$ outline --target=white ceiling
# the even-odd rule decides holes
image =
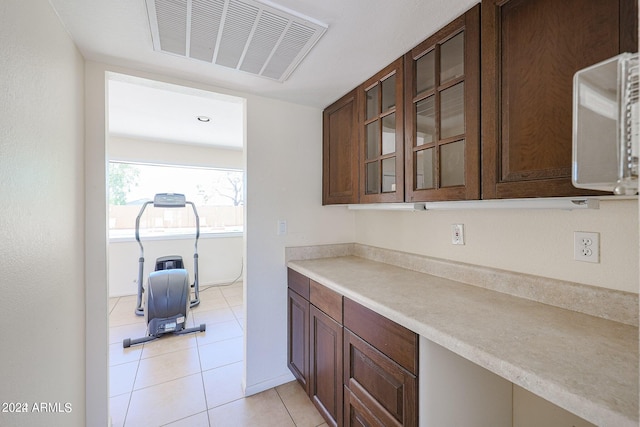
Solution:
[[[276,0],[263,2],[293,11],[326,24],[329,28],[285,82],[279,82],[206,62],[154,51],[146,8],[144,0],[49,0],[81,52],[86,59],[164,75],[234,90],[320,108],[325,107],[362,82],[475,4],[479,0]],[[143,101],[152,99],[145,87],[137,91],[127,89],[128,99],[120,103],[124,107],[132,107],[119,112],[130,115],[121,119],[130,125],[150,120],[149,113],[161,102],[157,98],[154,105],[143,105]],[[223,134],[217,133],[218,140],[194,140],[190,142],[225,145]],[[209,115],[201,103],[189,115]],[[203,124],[194,120],[190,133],[194,139],[201,129],[193,126]],[[166,101],[168,106],[183,105],[172,98],[177,94],[170,90],[171,98]],[[148,116],[143,119],[134,118],[135,110]],[[156,116],[153,120],[159,125],[169,123]],[[158,112],[175,119],[175,114],[166,115],[167,109]],[[157,131],[167,137],[169,131]],[[135,93],[142,95],[136,99]]]
[[[108,131],[111,136],[152,140],[173,143],[203,144],[228,149],[242,150],[244,137],[244,100],[241,98],[138,78],[110,73],[108,88]],[[210,118],[208,122],[199,121],[198,116]]]

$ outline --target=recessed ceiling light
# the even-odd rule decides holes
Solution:
[[[211,121],[210,117],[206,116],[197,116],[197,120],[201,122],[205,122],[206,123]]]

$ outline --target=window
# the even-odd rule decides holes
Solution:
[[[145,202],[152,201],[156,193],[180,193],[185,195],[187,200],[194,203],[198,212],[201,234],[242,233],[243,227],[244,193],[243,189],[244,173],[240,170],[218,169],[141,164],[120,162],[109,162],[109,238],[134,238],[136,218]],[[146,208],[140,220],[140,235],[144,237],[159,236],[191,235],[195,234],[195,216],[189,204],[184,208],[155,208],[150,203]]]

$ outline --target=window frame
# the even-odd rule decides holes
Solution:
[[[108,159],[107,162],[107,185],[109,185],[110,167],[111,164],[126,164],[135,166],[175,168],[185,170],[203,170],[225,172],[233,172],[242,174],[241,200],[239,204],[222,205],[223,206],[236,207],[241,206],[243,210],[245,205],[244,196],[246,194],[244,190],[246,181],[245,171],[241,169],[226,167],[211,167],[172,163],[146,162],[140,161]],[[135,241],[135,228],[127,228],[122,230],[130,231],[130,233],[113,233],[112,231],[117,229],[111,227],[111,220],[112,218],[110,210],[111,206],[123,206],[110,204],[110,190],[108,187],[107,196],[107,206],[109,210],[107,217],[108,222],[107,226],[108,242],[126,242]],[[213,231],[209,228],[201,226],[199,236],[202,239],[243,237],[245,228],[244,223],[244,212],[242,213],[243,219],[241,225],[229,226],[234,228],[239,226],[240,230],[229,230]],[[195,230],[188,229],[189,231],[168,232],[167,234],[157,235],[142,233],[140,236],[143,241],[166,240],[184,240],[195,239]],[[221,205],[203,205],[192,199],[191,195],[186,195],[187,199],[194,202],[200,218],[202,222],[201,209],[210,206],[220,207]],[[143,204],[136,204],[137,209],[135,215],[137,215]],[[150,209],[154,209],[153,206],[147,206],[145,212]],[[140,231],[145,230],[141,226]],[[149,195],[152,197],[157,193]]]

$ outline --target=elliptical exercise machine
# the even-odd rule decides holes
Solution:
[[[137,299],[135,314],[140,316],[144,315],[147,326],[147,336],[135,339],[128,338],[123,340],[123,348],[157,339],[162,335],[169,332],[179,335],[195,332],[202,332],[206,330],[206,324],[201,324],[197,327],[191,328],[185,328],[186,321],[189,308],[196,306],[200,303],[199,296],[198,261],[199,217],[194,203],[186,200],[184,194],[166,193],[159,193],[154,196],[154,200],[145,202],[136,218],[135,236],[140,248],[139,267],[137,283]],[[146,290],[143,285],[144,263],[144,248],[140,240],[139,230],[140,220],[146,208],[150,204],[159,208],[184,208],[188,203],[192,207],[196,222],[196,231],[194,257],[194,283],[189,286],[189,278],[181,256],[174,255],[161,257],[156,259],[155,270],[149,274]],[[190,288],[194,288],[194,297],[192,300]]]

